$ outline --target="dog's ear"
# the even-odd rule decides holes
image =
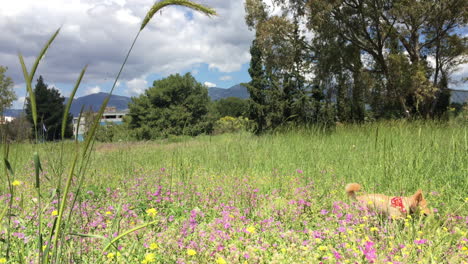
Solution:
[[[411,201],[411,206],[414,207],[418,207],[419,203],[424,199],[423,197],[422,190],[420,189],[412,196]]]

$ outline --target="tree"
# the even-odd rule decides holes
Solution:
[[[196,80],[189,72],[182,76],[178,74],[170,76],[161,80],[154,81],[152,87],[146,90],[143,94],[138,97],[133,98],[129,105],[129,127],[135,130],[136,134],[139,139],[153,139],[161,137],[166,137],[170,135],[187,135],[194,136],[203,133],[211,132],[210,123],[208,119],[208,108],[209,100],[207,88]]]
[[[213,106],[214,110],[219,117],[223,117],[227,116],[236,117],[245,116],[248,112],[248,102],[247,100],[236,97],[227,97],[229,98],[224,98],[213,102]]]
[[[33,127],[33,134],[37,134],[39,138],[50,141],[60,139],[61,137],[61,129],[63,116],[65,109],[64,102],[65,98],[61,96],[59,91],[53,87],[49,88],[44,82],[42,76],[40,76],[34,89],[35,99],[36,97],[37,124],[37,128]],[[73,134],[72,121],[72,115],[69,113],[67,120],[67,125],[65,133],[65,138],[71,138]],[[33,123],[31,104],[29,97],[28,96],[26,106],[26,115],[29,122]]]
[[[5,76],[5,73],[8,68],[1,66],[0,67],[0,117],[3,117],[3,113],[5,109],[11,106],[13,101],[17,99],[16,95],[13,89],[13,82],[11,78]]]
[[[343,39],[360,50],[364,55],[368,55],[374,62],[369,70],[379,75],[376,79],[382,82],[380,86],[384,88],[383,97],[386,103],[382,110],[394,105],[399,107],[399,112],[408,116],[415,114],[426,116],[429,112],[438,91],[439,74],[442,70],[441,45],[453,36],[462,34],[456,28],[466,25],[468,15],[465,8],[459,8],[467,5],[467,0],[437,0],[419,1],[397,0],[320,0],[316,1],[307,1],[308,25],[313,31],[318,31],[326,25],[332,26],[336,31],[336,36]],[[393,78],[397,68],[411,72],[406,80]],[[428,62],[429,56],[435,57],[437,66],[435,72]],[[400,86],[404,82],[409,86]],[[453,54],[456,58],[461,53]],[[435,83],[428,82],[432,78]]]

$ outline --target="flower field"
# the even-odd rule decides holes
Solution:
[[[55,186],[60,185],[60,175],[68,171],[74,145],[70,142],[64,145],[65,151],[60,155],[61,143],[49,143],[38,146],[20,144],[10,145],[9,158],[12,169],[12,192],[8,191],[8,185],[2,180],[0,203],[2,227],[0,235],[0,263],[37,263],[39,255],[57,253],[51,262],[60,263],[468,263],[468,184],[467,127],[454,124],[413,123],[396,122],[342,127],[326,132],[317,129],[297,130],[257,137],[250,134],[235,134],[158,142],[95,144],[82,182],[74,178],[66,201],[63,232],[56,249],[51,234],[60,210],[61,197]],[[388,220],[354,203],[345,196],[344,187],[349,182],[359,182],[366,192],[376,192],[391,195],[410,195],[420,187],[435,214],[427,217],[414,215],[401,220]],[[36,146],[42,162],[40,198],[38,200],[32,151]]]

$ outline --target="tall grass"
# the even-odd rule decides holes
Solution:
[[[61,261],[63,243],[59,243],[59,240],[63,242],[64,230],[62,223],[71,187],[72,181],[76,179],[80,183],[84,181],[87,164],[90,156],[96,129],[99,125],[99,121],[115,88],[115,87],[134,46],[141,32],[157,11],[167,6],[173,5],[184,6],[208,15],[214,15],[217,13],[212,9],[204,6],[187,0],[164,0],[155,3],[146,15],[130,47],[118,73],[117,74],[112,88],[99,109],[98,114],[91,125],[84,143],[82,147],[76,140],[73,149],[74,154],[69,166],[69,170],[64,187],[62,185],[64,137],[70,108],[75,94],[85,73],[87,65],[82,71],[75,85],[64,111],[61,131],[62,139],[59,168],[56,170],[58,178],[57,185],[55,190],[58,196],[62,195],[61,199],[58,203],[58,208],[57,217],[49,231],[49,239],[46,244],[43,241],[44,234],[42,226],[43,222],[41,217],[43,212],[42,203],[41,179],[40,179],[42,168],[38,152],[34,152],[33,156],[35,171],[35,182],[34,186],[36,190],[37,212],[38,223],[37,228],[37,263],[60,263]],[[60,31],[60,27],[50,38],[45,44],[33,64],[30,73],[20,52],[18,56],[23,72],[30,104],[35,134],[36,148],[39,141],[37,130],[37,104],[34,92],[32,88],[32,84],[37,69],[41,60],[44,58],[47,51]],[[9,239],[10,235],[12,211],[12,201],[15,198],[10,177],[14,174],[9,161],[8,148],[5,140],[4,156],[4,163],[7,186],[9,190],[8,223],[7,229],[6,258],[10,258],[10,244]],[[75,194],[80,192],[79,187]],[[112,239],[111,244],[116,241]]]
[[[403,223],[381,222],[369,215],[346,226],[352,231],[367,236],[381,247],[392,247],[387,237],[393,237],[393,242],[409,246],[415,241],[431,240],[431,246],[425,245],[422,252],[437,259],[444,257],[453,259],[442,263],[460,263],[460,255],[445,252],[463,240],[463,222],[453,224],[453,217],[467,217],[466,192],[468,188],[467,171],[468,158],[466,146],[467,125],[452,125],[430,122],[384,122],[358,126],[339,127],[333,132],[324,132],[320,129],[299,129],[257,137],[246,133],[190,138],[175,142],[165,141],[134,143],[94,144],[95,150],[89,160],[87,177],[79,187],[82,194],[72,208],[77,212],[68,218],[64,243],[74,243],[62,249],[61,254],[66,259],[86,263],[106,262],[116,254],[128,254],[119,263],[141,263],[149,251],[142,244],[155,240],[161,249],[158,260],[165,263],[191,257],[184,250],[195,247],[188,242],[204,243],[204,237],[195,233],[183,238],[184,223],[193,223],[192,215],[200,211],[204,216],[197,216],[196,221],[202,230],[214,224],[228,207],[238,208],[240,215],[230,212],[238,219],[246,219],[239,233],[231,233],[233,244],[246,227],[257,229],[256,239],[279,244],[291,252],[290,257],[300,256],[289,236],[306,228],[310,230],[334,230],[343,219],[326,220],[321,211],[331,211],[336,204],[344,206],[341,201],[347,201],[343,190],[346,183],[359,182],[367,192],[377,192],[392,195],[409,195],[419,188],[423,190],[431,208],[438,208],[437,215],[428,219],[418,218]],[[15,164],[18,169],[15,174],[24,177],[34,172],[34,166],[25,159],[18,159]],[[326,246],[337,249],[341,242],[355,243],[358,251],[361,245],[352,234],[348,238],[330,237]],[[261,232],[259,228],[271,217],[281,222],[281,229]],[[83,210],[90,219],[105,218],[99,223],[108,227],[88,230],[91,220],[82,217]],[[201,254],[196,262],[207,263],[216,261],[200,247],[195,249]],[[19,155],[30,151],[31,145],[12,145],[10,151]],[[431,262],[413,250],[407,257],[406,263],[416,263],[419,258]],[[155,219],[146,215],[146,209],[156,207],[162,216]],[[312,204],[296,213],[294,208],[297,200]],[[87,244],[96,245],[97,240],[102,246],[80,253],[79,248],[85,248]],[[167,200],[159,201],[147,200],[160,191]],[[65,154],[76,147],[70,141],[64,145]],[[55,186],[41,177],[43,190]],[[37,145],[40,153],[56,143]],[[271,262],[273,255],[261,255],[261,262]],[[53,223],[50,214],[51,209],[47,209],[44,222]],[[42,166],[46,173],[50,168],[48,155]],[[72,164],[73,155],[63,156],[65,163]],[[347,209],[343,213],[350,216],[362,213]],[[227,253],[223,257],[239,262],[234,256]],[[247,249],[253,247],[257,244],[247,239]],[[373,226],[383,231],[378,234],[369,230]],[[128,216],[129,212],[137,214],[138,218]],[[21,244],[14,240],[15,250]],[[28,190],[24,195],[28,197],[33,194]],[[304,233],[303,241],[311,240]],[[171,236],[182,240],[172,241]],[[210,246],[216,248],[218,241]],[[72,237],[80,237],[82,242]],[[441,263],[434,259],[432,263]]]

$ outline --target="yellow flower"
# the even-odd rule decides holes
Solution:
[[[468,197],[466,197],[465,200],[465,202],[468,202]]]
[[[284,248],[282,248],[281,251],[282,253],[286,253],[286,249]]]
[[[151,250],[154,250],[159,248],[157,244],[158,243],[151,243],[149,247]]]
[[[106,211],[105,214],[108,215],[112,215],[112,212],[108,211]]]
[[[467,251],[468,249],[468,247],[464,246],[466,247],[462,247],[462,251]]]
[[[53,210],[55,211],[52,211],[51,215],[53,216],[57,216],[58,215],[58,211],[57,210]]]
[[[216,261],[217,264],[226,264],[227,263],[222,257],[218,257]]]
[[[108,253],[107,256],[108,259],[112,260],[115,256],[115,254],[113,253]]]
[[[193,256],[197,254],[197,252],[196,251],[192,249],[188,249],[187,252],[187,253],[189,256]]]
[[[320,246],[317,248],[321,251],[326,251],[328,249],[327,246]]]
[[[17,180],[14,180],[12,183],[13,186],[18,186],[22,184],[22,182]]]
[[[372,232],[376,232],[380,230],[376,227],[371,227],[370,230]]]
[[[0,263],[6,263],[7,261],[7,259],[5,258],[0,258]]]
[[[245,230],[249,233],[255,233],[256,232],[255,227],[251,226],[250,226]]]
[[[368,201],[368,204],[371,205],[374,203],[372,201]]]
[[[151,263],[155,261],[156,257],[157,256],[153,253],[149,253],[145,254],[145,259],[140,263],[144,264]]]
[[[155,208],[149,208],[151,209],[147,209],[146,212],[149,216],[154,217],[156,216],[158,212],[157,211]]]

